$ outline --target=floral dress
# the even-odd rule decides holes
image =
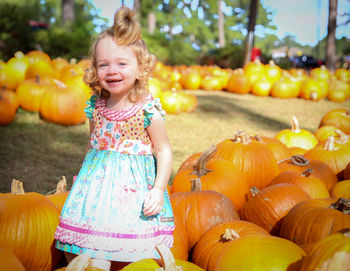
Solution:
[[[165,114],[158,99],[149,98],[145,101],[135,104],[131,109],[122,111],[114,111],[106,108],[106,100],[100,99],[94,95],[88,102],[89,106],[85,110],[87,116],[93,121],[95,126],[90,138],[91,147],[85,157],[80,171],[67,198],[60,217],[60,222],[55,233],[56,248],[68,252],[76,254],[86,254],[93,258],[130,262],[145,258],[161,258],[155,248],[159,244],[164,244],[172,248],[174,226],[172,209],[167,191],[164,192],[164,205],[162,210],[159,214],[152,216],[145,216],[142,211],[144,199],[147,193],[153,186],[156,172],[156,160],[152,154],[153,148],[151,141],[146,131],[147,127],[151,124],[154,107],[164,116]]]

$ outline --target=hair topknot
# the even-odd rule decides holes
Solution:
[[[114,38],[117,44],[121,46],[125,45],[129,45],[133,44],[141,39],[141,28],[139,23],[134,17],[136,12],[127,7],[122,7],[115,13],[114,18],[113,30],[114,34]]]

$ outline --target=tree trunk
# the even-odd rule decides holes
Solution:
[[[255,29],[256,19],[257,10],[258,0],[251,0],[250,5],[249,21],[248,26],[248,32],[246,41],[245,54],[244,62],[244,66],[250,61],[251,57],[251,52],[254,42],[254,33]]]
[[[218,0],[218,27],[219,43],[219,47],[221,48],[225,47],[225,43],[224,26],[224,15],[222,11],[222,1],[220,0]]]
[[[334,72],[336,68],[336,30],[337,8],[338,0],[329,0],[329,6],[328,27],[327,39],[326,54],[326,66],[329,71]]]
[[[156,16],[154,12],[150,12],[148,15],[148,33],[150,34],[154,34],[154,33],[156,26]]]
[[[75,18],[74,5],[74,0],[62,0],[61,5],[62,3],[62,24],[64,25],[69,22],[74,22]]]

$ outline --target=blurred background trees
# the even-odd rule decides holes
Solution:
[[[155,54],[159,60],[169,65],[214,64],[223,67],[237,68],[243,65],[244,50],[248,21],[250,0],[204,0],[200,1],[180,0],[135,0],[134,4],[139,19],[143,28],[143,36],[151,52]],[[6,61],[17,51],[22,51],[26,53],[31,50],[41,50],[53,57],[75,58],[80,59],[86,57],[93,37],[103,29],[107,27],[107,20],[98,16],[98,12],[90,0],[2,0],[0,4],[0,58]],[[286,36],[281,40],[275,35],[266,32],[269,29],[273,30],[277,27],[271,23],[271,12],[265,9],[258,0],[256,27],[265,32],[264,38],[255,35],[254,46],[259,47],[263,53],[262,59],[267,62],[272,56],[272,50],[283,46],[299,48],[306,54],[313,52],[314,48],[298,44],[293,36]],[[336,41],[337,54],[350,54],[349,39],[343,38]],[[326,38],[318,44],[323,59],[325,59],[326,45]],[[279,65],[284,68],[291,64],[291,60],[281,58]]]

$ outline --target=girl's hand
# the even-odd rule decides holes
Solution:
[[[157,187],[153,187],[148,193],[146,196],[143,207],[143,211],[144,215],[149,216],[155,215],[161,212],[162,208],[163,208],[164,198],[164,191]]]

